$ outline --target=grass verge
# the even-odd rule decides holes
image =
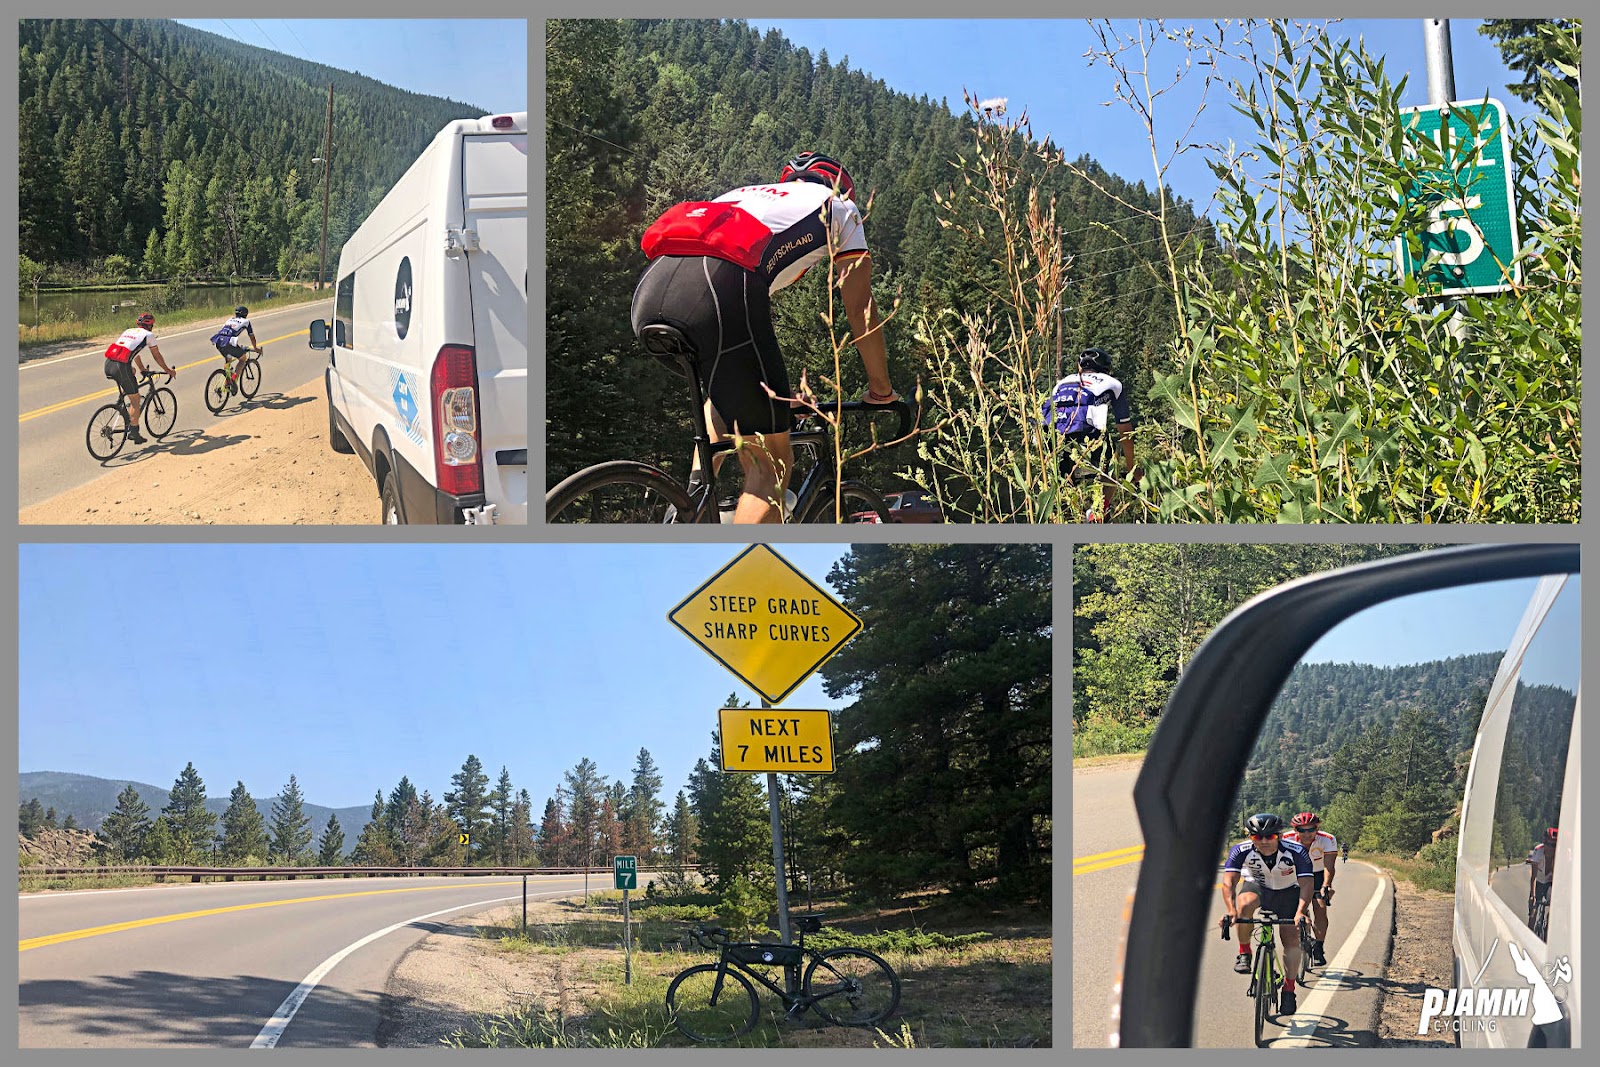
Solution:
[[[87,341],[99,337],[113,337],[132,323],[133,314],[131,310],[62,322],[47,322],[34,327],[19,326],[19,348],[24,349],[47,344],[79,340]],[[251,305],[252,314],[332,298],[327,289],[319,293],[307,285],[291,283],[274,283],[284,285],[283,293]],[[227,316],[221,308],[188,308],[157,313],[158,331],[202,321],[214,320],[220,323]]]

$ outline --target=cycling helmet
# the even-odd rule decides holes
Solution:
[[[155,316],[151,313],[147,312],[139,315],[136,321],[138,326],[146,328],[154,327],[155,323]]]
[[[1295,829],[1315,829],[1320,823],[1320,817],[1312,812],[1301,812],[1292,817],[1291,824]]]
[[[1557,828],[1553,827],[1548,827],[1545,833],[1546,839],[1553,842],[1557,840],[1558,832]]]
[[[1079,362],[1079,370],[1088,370],[1103,373],[1109,373],[1112,366],[1111,354],[1103,348],[1091,347],[1083,350],[1080,355]]]
[[[1252,836],[1258,836],[1280,835],[1283,830],[1283,822],[1277,815],[1269,813],[1259,813],[1247,819],[1246,828],[1248,833]]]
[[[234,312],[236,316],[243,317],[248,316],[248,308],[243,305],[235,306]]]
[[[785,163],[780,173],[779,182],[799,180],[810,181],[836,188],[839,194],[847,199],[853,199],[854,183],[845,168],[837,161],[823,154],[807,151],[794,156]]]

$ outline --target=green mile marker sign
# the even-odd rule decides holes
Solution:
[[[1396,259],[1401,274],[1416,276],[1424,294],[1444,296],[1503,292],[1521,282],[1520,267],[1513,265],[1519,242],[1506,111],[1497,100],[1455,102],[1448,110],[1436,105],[1400,110],[1407,143],[1406,156],[1416,160],[1416,145],[1427,142],[1443,146],[1445,169],[1420,172],[1410,192],[1410,200],[1424,202],[1431,221],[1421,233],[1421,259],[1414,256],[1405,234],[1396,239]],[[1467,117],[1476,120],[1476,134]],[[1437,253],[1433,264],[1425,265]]]

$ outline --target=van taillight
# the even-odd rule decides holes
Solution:
[[[492,120],[492,126],[496,129],[508,129],[513,127],[514,121],[512,117],[508,115],[495,116]]]
[[[476,394],[477,384],[474,349],[468,346],[446,345],[439,350],[431,375],[431,394],[434,419],[434,443],[438,489],[457,496],[483,491],[483,483]]]

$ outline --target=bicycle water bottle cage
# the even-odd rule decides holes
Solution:
[[[678,328],[662,323],[643,326],[638,336],[647,353],[663,363],[671,371],[687,378],[693,373],[697,360],[697,352],[692,342]]]

